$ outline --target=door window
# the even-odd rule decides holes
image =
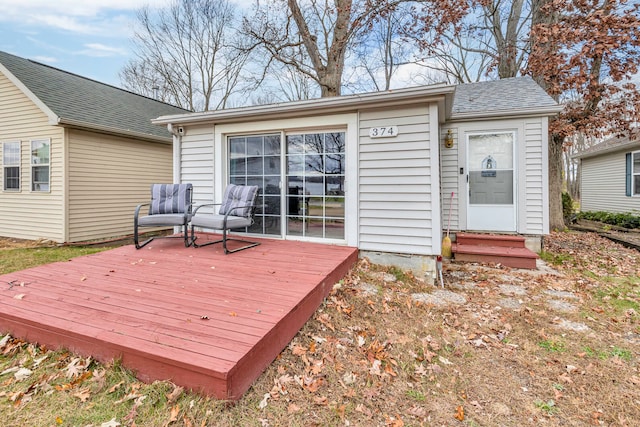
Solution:
[[[469,135],[469,203],[479,205],[512,205],[514,200],[514,176],[513,161],[514,157],[513,148],[514,137],[513,133],[493,133]]]

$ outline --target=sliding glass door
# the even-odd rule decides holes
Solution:
[[[345,196],[345,132],[311,132],[285,134],[283,143],[281,134],[272,134],[228,137],[229,166],[229,183],[244,185],[258,185],[260,189],[259,205],[256,216],[256,224],[246,231],[259,234],[314,239],[344,240]]]

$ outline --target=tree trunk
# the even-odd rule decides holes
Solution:
[[[563,181],[562,177],[563,167],[563,138],[556,135],[550,135],[549,142],[549,196],[549,220],[550,230],[564,230],[566,226],[564,221],[562,205],[562,189]]]

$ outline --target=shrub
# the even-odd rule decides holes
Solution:
[[[601,222],[607,224],[630,229],[635,229],[640,228],[640,217],[629,213],[615,213],[600,211],[595,211],[591,212],[581,212],[578,216],[578,218],[583,219]]]
[[[574,222],[574,203],[572,197],[566,192],[562,192],[562,202],[563,216],[565,220],[565,223],[569,223]]]

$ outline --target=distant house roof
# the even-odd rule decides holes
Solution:
[[[274,118],[301,117],[324,113],[336,113],[354,111],[364,108],[376,108],[403,105],[412,102],[423,102],[430,99],[437,101],[442,108],[441,119],[461,120],[522,115],[555,115],[562,109],[542,88],[529,77],[518,78],[459,85],[438,84],[389,90],[380,92],[365,93],[299,101],[175,115],[164,115],[153,121],[158,124],[172,124],[208,122],[221,123],[231,123],[252,120],[266,120]]]
[[[168,139],[172,136],[165,128],[152,124],[151,119],[168,114],[185,114],[187,110],[174,106],[83,77],[46,65],[0,51],[0,70],[48,115],[51,124],[83,128],[118,134],[155,139]]]
[[[578,153],[573,156],[575,158],[587,158],[594,157],[612,152],[624,150],[636,150],[640,149],[640,130],[636,131],[627,136],[611,138],[604,141]]]
[[[529,113],[533,114],[547,112],[557,113],[563,108],[552,98],[529,76],[510,78],[457,85],[450,116],[451,120],[468,118],[489,117],[518,113],[524,114]]]

